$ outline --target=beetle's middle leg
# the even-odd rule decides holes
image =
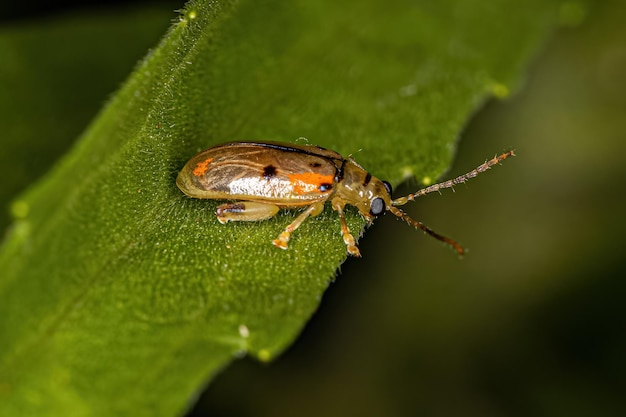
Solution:
[[[234,203],[226,203],[217,207],[216,216],[219,222],[223,224],[227,223],[229,221],[258,221],[268,219],[276,215],[279,210],[278,206],[272,204],[255,202],[236,202]]]
[[[343,209],[343,205],[339,204],[333,204],[333,208],[337,211],[339,216],[341,227],[341,231],[344,242],[346,245],[348,253],[353,256],[358,257],[362,257],[354,239],[348,227],[345,217]]]
[[[324,201],[312,204],[303,212],[290,224],[286,227],[284,231],[280,234],[278,238],[272,241],[274,245],[282,249],[287,249],[291,233],[298,228],[307,217],[311,216],[315,216],[319,214],[323,211]]]

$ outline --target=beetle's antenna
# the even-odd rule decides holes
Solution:
[[[427,226],[420,222],[411,218],[405,212],[398,208],[393,206],[388,207],[388,209],[392,213],[405,221],[410,225],[416,228],[421,230],[432,237],[445,243],[449,245],[462,257],[465,253],[465,249],[458,243],[452,239],[438,234],[431,229]]]
[[[480,173],[484,172],[492,167],[492,166],[500,163],[507,158],[511,156],[515,156],[514,150],[510,150],[485,162],[473,170],[456,178],[432,185],[420,190],[413,194],[398,198],[392,201],[392,206],[400,206],[406,204],[406,203],[426,194],[439,191],[446,188],[452,188],[456,185],[464,183],[470,179],[475,177]]]

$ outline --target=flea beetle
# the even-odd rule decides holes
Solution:
[[[332,207],[339,215],[342,236],[350,255],[359,257],[360,253],[345,221],[344,210],[345,205],[354,205],[369,222],[378,216],[388,211],[431,236],[450,245],[461,256],[465,251],[456,241],[438,234],[422,223],[411,218],[398,207],[420,196],[462,183],[513,155],[513,151],[506,152],[487,161],[473,170],[454,179],[433,185],[403,197],[392,199],[392,188],[390,184],[373,176],[350,157],[346,158],[336,152],[316,146],[273,142],[233,142],[216,146],[203,151],[191,158],[177,176],[176,184],[188,196],[197,198],[235,201],[218,205],[216,212],[217,220],[222,224],[232,221],[258,221],[272,218],[282,208],[306,208],[280,234],[272,243],[282,249],[286,249],[292,232],[298,228],[307,217],[320,214],[326,201],[330,201]]]

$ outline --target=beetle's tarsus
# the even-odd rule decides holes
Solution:
[[[286,250],[288,247],[288,242],[290,237],[290,233],[282,232],[277,239],[272,240],[273,245],[281,249]]]
[[[356,245],[351,245],[347,244],[347,250],[349,254],[350,255],[356,257],[361,257],[360,251]]]

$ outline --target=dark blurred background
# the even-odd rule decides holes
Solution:
[[[180,1],[166,0],[109,0],[105,1],[101,0],[86,0],[82,1],[74,0],[57,0],[55,1],[33,0],[26,2],[16,2],[4,1],[0,7],[0,24],[14,23],[26,22],[30,19],[55,19],[69,13],[80,12],[80,13],[116,10],[121,13],[129,6],[134,7],[144,5],[162,4],[165,8],[169,5],[172,9],[182,8],[184,2]]]
[[[348,259],[324,297],[321,306],[296,343],[272,364],[260,364],[248,358],[237,362],[220,374],[192,406],[189,416],[379,416],[383,415],[406,416],[626,416],[626,262],[623,241],[626,234],[624,184],[626,173],[626,2],[619,0],[589,2],[579,24],[558,29],[533,62],[520,92],[507,101],[491,101],[473,117],[460,139],[457,158],[449,177],[464,173],[495,154],[513,148],[518,155],[464,186],[424,197],[407,209],[413,216],[443,234],[454,238],[471,250],[462,261],[446,247],[388,216],[378,221],[360,242],[363,259]],[[76,2],[3,4],[0,8],[0,24],[6,27],[77,12]],[[167,26],[146,37],[146,44],[92,102],[93,113],[85,112],[85,124]],[[80,10],[99,11],[97,3],[80,2]],[[160,3],[166,13],[182,6],[179,2]],[[398,196],[415,190],[416,185],[407,184],[396,191]],[[126,10],[129,2],[116,2],[106,10]]]

